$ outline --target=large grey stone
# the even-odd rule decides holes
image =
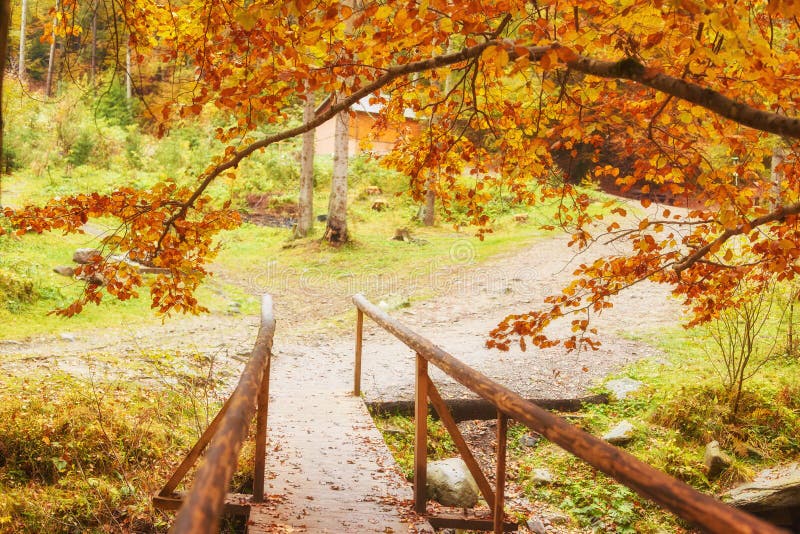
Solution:
[[[621,445],[625,444],[633,440],[635,432],[634,426],[628,420],[623,420],[607,432],[602,438],[603,439],[612,444]]]
[[[605,384],[606,389],[613,393],[617,400],[622,400],[626,398],[628,394],[638,391],[644,384],[640,381],[627,377],[623,377],[623,378],[612,380]]]
[[[90,248],[81,248],[74,251],[73,258],[72,258],[75,263],[82,264],[86,264],[93,263],[98,257],[102,257],[102,254],[99,250]]]
[[[548,485],[553,483],[554,477],[551,471],[545,468],[535,468],[532,473],[531,480],[534,485]]]
[[[529,531],[535,534],[546,534],[547,530],[545,525],[543,521],[538,517],[534,517],[527,521],[526,525]]]
[[[752,512],[768,512],[786,509],[797,511],[800,506],[800,464],[795,463],[789,465],[777,467],[765,470],[759,473],[752,482],[744,484],[733,489],[725,496],[731,505]]]
[[[427,494],[429,498],[438,502],[443,505],[456,507],[469,508],[476,505],[479,497],[479,488],[465,463],[459,458],[450,458],[450,459],[433,462],[427,465]]]
[[[730,457],[726,453],[722,451],[718,442],[716,441],[712,441],[706,445],[704,456],[704,463],[708,470],[708,477],[712,479],[716,477],[731,465],[732,461]]]

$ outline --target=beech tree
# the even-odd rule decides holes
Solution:
[[[163,5],[139,0],[121,2],[134,53],[133,62],[160,61],[173,65],[191,65],[195,73],[179,102],[153,103],[154,116],[167,128],[172,117],[196,114],[209,102],[237,117],[236,124],[217,135],[231,146],[185,189],[168,182],[145,192],[126,187],[109,194],[80,195],[4,214],[19,231],[78,230],[88,217],[114,215],[125,224],[118,246],[171,272],[150,282],[155,306],[160,312],[200,310],[192,294],[205,273],[214,233],[235,224],[229,206],[214,206],[205,189],[258,149],[311,130],[369,95],[384,104],[377,128],[401,123],[410,107],[426,128],[420,136],[402,139],[384,162],[410,176],[409,193],[420,203],[432,182],[445,217],[457,203],[479,229],[489,221],[485,206],[497,185],[523,203],[560,202],[554,224],[572,231],[572,246],[581,250],[603,236],[628,245],[628,251],[579,266],[572,283],[535,310],[510,316],[493,332],[492,346],[594,343],[590,324],[582,314],[574,320],[574,335],[565,340],[548,339],[545,330],[550,321],[574,312],[603,311],[615,294],[644,279],[669,285],[693,313],[691,325],[710,320],[720,309],[737,305],[740,285],[757,292],[772,280],[792,280],[800,271],[800,182],[797,78],[800,74],[800,4],[790,0],[729,2],[712,0],[555,2],[417,0],[346,2],[195,0]],[[685,211],[665,208],[626,227],[622,207],[588,211],[591,199],[567,182],[553,179],[554,157],[589,150],[589,180],[612,179],[619,187],[646,195],[691,197],[694,207]],[[284,123],[291,99],[311,91],[339,94],[334,106],[303,124],[265,137],[254,133],[259,123]],[[144,281],[125,266],[99,262],[84,269],[101,272],[109,282],[104,288],[89,286],[83,298],[61,312],[68,315],[101,298],[101,290],[128,299]],[[778,145],[783,157],[772,169],[768,163]],[[779,175],[779,189],[769,181]]]
[[[313,129],[303,133],[302,139],[300,180],[298,202],[298,218],[294,233],[295,237],[306,237],[309,233],[313,226],[313,201],[314,177],[315,133]],[[315,101],[313,93],[308,93],[303,104],[303,120],[306,124],[313,119],[315,111]]]

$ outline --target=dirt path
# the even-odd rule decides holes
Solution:
[[[651,346],[624,338],[622,334],[643,335],[680,320],[679,305],[667,298],[666,288],[643,282],[616,299],[615,307],[595,319],[603,346],[597,351],[566,353],[563,348],[522,352],[517,347],[506,353],[484,349],[486,333],[508,314],[537,308],[545,295],[555,293],[566,283],[575,267],[600,255],[615,252],[610,245],[598,245],[578,257],[567,246],[567,237],[555,237],[535,243],[513,253],[481,263],[466,239],[455,239],[448,258],[432,262],[430,268],[414,273],[379,273],[374,276],[355,275],[334,281],[307,279],[287,283],[274,273],[255,273],[235,281],[254,292],[268,291],[274,295],[278,325],[275,347],[287,380],[296,386],[321,381],[343,384],[352,382],[353,308],[347,295],[360,291],[376,301],[384,300],[389,306],[410,300],[410,305],[390,313],[454,355],[525,396],[537,398],[566,398],[582,394],[589,386],[628,363],[644,357],[659,357]],[[164,324],[129,329],[124,326],[28,340],[0,342],[0,366],[8,368],[38,366],[58,368],[77,373],[96,372],[98,367],[113,373],[114,362],[105,363],[95,355],[105,354],[128,360],[152,351],[198,352],[215,357],[235,371],[250,352],[257,328],[257,317],[238,315],[214,315],[169,320]],[[367,323],[364,354],[364,391],[368,400],[409,398],[413,390],[413,354],[397,341]],[[443,395],[464,396],[464,390],[436,375],[442,382]],[[568,334],[568,320],[554,326],[555,334]]]

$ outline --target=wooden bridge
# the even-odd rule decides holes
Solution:
[[[509,418],[523,424],[621,483],[706,532],[725,534],[754,533],[777,534],[785,531],[701,493],[531,403],[464,364],[392,318],[358,294],[353,299],[357,312],[353,391],[327,386],[308,393],[286,387],[270,396],[271,355],[275,325],[270,296],[263,297],[261,324],[255,346],[233,394],[154,500],[157,508],[178,510],[171,533],[216,533],[224,514],[244,516],[249,534],[272,532],[367,533],[432,532],[434,528],[450,527],[499,532],[517,530],[504,513],[506,438]],[[416,352],[415,379],[415,454],[413,487],[402,478],[360,397],[363,316],[369,317]],[[426,479],[427,417],[429,402],[436,411],[474,477],[491,511],[484,517],[438,513],[428,505],[425,494]],[[427,371],[432,364],[497,408],[497,460],[493,485],[479,467]],[[252,495],[232,494],[227,491],[254,418],[255,453]],[[202,457],[190,488],[186,494],[175,491]],[[307,369],[324,377],[326,369]],[[267,413],[271,427],[267,440]]]

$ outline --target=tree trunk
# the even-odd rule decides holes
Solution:
[[[334,158],[334,164],[329,203],[327,225],[325,235],[325,239],[333,244],[342,244],[348,240],[347,223],[346,217],[347,209],[347,194],[349,134],[349,110],[344,110],[335,117]]]
[[[132,97],[132,87],[131,64],[131,56],[130,45],[126,43],[126,66],[125,70],[126,88],[126,97],[129,101]]]
[[[2,113],[3,107],[3,82],[6,64],[6,58],[8,46],[8,42],[11,12],[11,5],[10,0],[0,0],[0,207],[2,207],[2,175],[5,170],[5,157],[3,141],[4,122]]]
[[[771,204],[774,209],[781,205],[782,183],[784,176],[783,172],[777,168],[783,163],[785,155],[782,145],[778,144],[773,150],[771,161],[771,181],[773,188],[773,200]]]
[[[422,211],[422,221],[425,226],[433,226],[435,222],[435,204],[436,196],[432,186],[432,180],[428,179],[426,183],[426,191],[425,204]]]
[[[20,28],[18,63],[18,79],[21,81],[25,80],[26,76],[26,37],[27,15],[27,0],[22,0],[21,3]]]
[[[90,85],[94,91],[96,87],[96,67],[97,45],[97,13],[99,6],[99,2],[96,1],[93,6],[91,29],[91,53],[90,76]]]
[[[315,130],[313,129],[303,134],[302,139],[301,168],[299,194],[298,219],[294,234],[296,238],[306,237],[312,228],[313,224],[313,203],[315,135]],[[309,92],[306,97],[303,109],[303,122],[308,124],[314,117],[315,105],[313,93]]]
[[[335,121],[334,150],[334,164],[329,203],[327,223],[324,239],[333,244],[342,244],[348,241],[347,220],[348,159],[349,155],[349,110],[345,109],[336,116]],[[344,23],[344,33],[346,37],[351,36],[353,29],[353,18],[349,17]],[[352,8],[355,0],[344,0],[342,5]],[[332,100],[332,105],[338,101],[340,95],[336,94]],[[352,79],[345,82],[352,82]]]
[[[53,92],[53,80],[55,63],[56,47],[56,40],[55,27],[58,23],[58,19],[54,17],[53,22],[53,30],[52,41],[50,45],[48,64],[45,87],[45,93],[48,98],[52,96]],[[59,1],[57,0],[55,6],[56,13],[59,9]]]

